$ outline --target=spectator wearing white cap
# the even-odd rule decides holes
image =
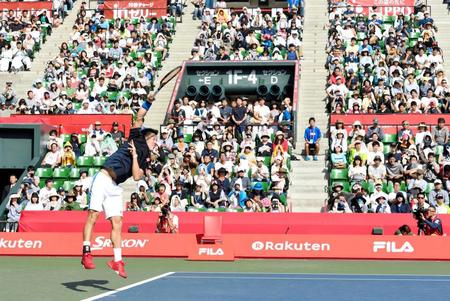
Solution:
[[[430,204],[435,206],[437,205],[437,201],[436,198],[439,194],[444,199],[444,203],[448,205],[449,203],[449,195],[447,191],[443,189],[443,185],[441,180],[440,179],[436,179],[434,182],[434,189],[431,190],[428,195],[428,200]]]

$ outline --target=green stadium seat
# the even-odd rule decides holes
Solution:
[[[87,134],[79,134],[78,136],[81,143],[86,143],[87,141]]]
[[[60,188],[61,187],[63,187],[65,181],[63,180],[65,179],[53,179],[53,186],[56,190]]]
[[[81,156],[77,158],[77,166],[80,167],[89,167],[93,166],[94,161],[93,157],[89,156]]]
[[[62,168],[55,168],[53,171],[53,178],[58,179],[64,179],[68,178],[70,173],[70,169],[68,168],[60,167]]]
[[[385,134],[384,136],[383,143],[387,143],[389,144],[397,142],[397,135],[395,134]]]
[[[425,194],[427,194],[431,192],[434,188],[434,183],[427,183],[427,186],[425,190]]]
[[[75,183],[74,181],[64,181],[63,186],[64,190],[67,191],[72,191],[74,187]]]
[[[106,157],[100,156],[96,156],[94,157],[93,158],[93,166],[96,167],[102,167],[104,164],[106,160]]]
[[[264,165],[268,167],[269,169],[271,165],[271,158],[270,156],[266,156],[262,158],[264,158]]]
[[[51,178],[53,175],[53,169],[51,168],[37,168],[35,174],[37,176],[40,178]]]
[[[71,136],[71,134],[62,134],[61,133],[60,138],[63,139],[64,143],[70,140]]]
[[[194,135],[190,134],[185,134],[184,137],[184,141],[185,143],[189,143],[192,142],[192,136]]]
[[[330,178],[332,181],[339,180],[347,180],[348,178],[348,169],[332,169],[330,174]]]
[[[101,169],[99,168],[89,168],[88,172],[88,176],[92,177],[96,175],[95,174]]]
[[[444,146],[440,145],[438,145],[437,144],[436,149],[435,155],[438,156],[442,154],[443,154]]]
[[[72,168],[70,171],[69,178],[72,179],[79,179],[80,177],[80,169],[78,168]]]

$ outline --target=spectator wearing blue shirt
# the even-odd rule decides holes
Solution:
[[[295,48],[295,46],[294,44],[290,44],[289,47],[287,54],[287,55],[286,59],[289,60],[298,60],[298,57],[297,52]]]
[[[108,30],[109,28],[109,23],[106,19],[105,21],[105,17],[103,16],[100,17],[99,27],[103,29]]]
[[[320,129],[315,126],[315,118],[311,117],[309,120],[309,127],[306,128],[304,134],[305,144],[305,148],[306,156],[305,160],[308,161],[310,160],[310,152],[312,151],[314,152],[313,156],[313,160],[316,161],[318,160],[317,154],[318,155],[320,149],[319,144],[321,137],[321,133]]]

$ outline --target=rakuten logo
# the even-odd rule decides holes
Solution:
[[[201,247],[200,249],[199,247],[198,255],[215,256],[222,256],[224,255],[224,251],[220,248],[215,249],[210,247],[211,248],[207,248]]]
[[[21,239],[15,240],[10,240],[2,238],[0,240],[0,248],[9,249],[22,248],[33,249],[42,248],[43,244],[43,242],[39,240],[25,240]]]
[[[122,248],[143,248],[149,243],[149,239],[126,239],[122,240]],[[94,243],[91,248],[93,250],[101,250],[104,248],[112,247],[112,243],[110,239],[108,239],[103,236],[99,236],[95,239]]]
[[[387,253],[410,253],[414,252],[414,248],[413,247],[409,242],[405,242],[402,246],[397,248],[396,242],[388,241],[374,241],[373,246],[373,252],[376,253],[383,251]]]
[[[291,241],[277,242],[267,241],[263,242],[259,241],[252,242],[252,250],[257,251],[266,251],[270,250],[277,251],[305,251],[309,252],[310,251],[317,252],[330,251],[331,247],[329,243],[321,243],[299,242],[289,242]]]

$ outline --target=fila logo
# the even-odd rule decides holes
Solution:
[[[403,243],[402,247],[397,247],[397,246],[396,242],[388,241],[374,241],[373,246],[373,252],[376,253],[383,250],[388,253],[410,253],[414,252],[414,249],[412,245],[408,242]]]
[[[198,255],[215,256],[222,256],[224,255],[224,251],[220,248],[215,249],[210,247],[209,248],[201,247],[200,249],[199,247]]]

